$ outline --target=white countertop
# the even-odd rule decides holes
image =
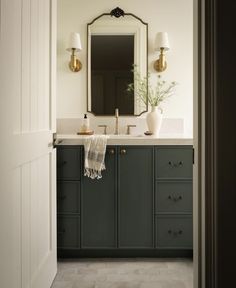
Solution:
[[[107,145],[193,145],[193,139],[191,138],[187,138],[183,136],[179,135],[175,135],[171,134],[173,135],[164,135],[159,137],[142,135],[108,135],[108,138]],[[58,134],[57,133],[55,145],[83,145],[83,140],[91,136],[78,135],[74,134]]]

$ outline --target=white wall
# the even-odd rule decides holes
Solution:
[[[154,77],[157,73],[153,68],[153,63],[158,55],[154,51],[154,41],[157,32],[164,31],[168,32],[171,48],[166,54],[168,65],[167,70],[161,74],[168,81],[177,81],[179,84],[176,89],[176,95],[168,99],[163,105],[165,118],[175,118],[184,120],[185,130],[186,135],[192,135],[193,117],[193,0],[148,0],[144,1],[130,0],[119,0],[115,1],[107,0],[58,0],[58,38],[57,97],[57,118],[79,118],[87,111],[86,96],[86,50],[87,24],[97,16],[103,13],[109,12],[114,8],[118,6],[126,12],[131,12],[139,17],[148,24],[149,33],[148,37],[149,47],[148,56],[149,70]],[[80,32],[83,49],[78,55],[83,65],[82,71],[73,74],[68,67],[68,63],[70,56],[66,49],[68,39],[70,32]],[[94,116],[90,115],[91,119]]]

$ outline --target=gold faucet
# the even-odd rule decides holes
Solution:
[[[119,110],[117,107],[115,110],[115,116],[116,120],[115,127],[115,135],[118,135],[119,133],[119,129],[118,125],[119,123],[118,124],[119,114]]]

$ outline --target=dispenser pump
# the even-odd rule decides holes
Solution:
[[[82,120],[81,132],[88,132],[89,130],[89,117],[88,119],[87,114],[84,114],[84,118]]]

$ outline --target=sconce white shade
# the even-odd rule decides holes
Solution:
[[[159,32],[159,34],[158,32],[156,36],[155,49],[156,51],[160,51],[160,48],[164,48],[165,51],[169,50],[170,48],[168,37],[168,36],[167,32]]]
[[[67,51],[71,51],[73,47],[76,51],[77,52],[82,50],[82,49],[80,37],[80,34],[75,32],[72,32],[70,35],[68,49],[67,47]]]

